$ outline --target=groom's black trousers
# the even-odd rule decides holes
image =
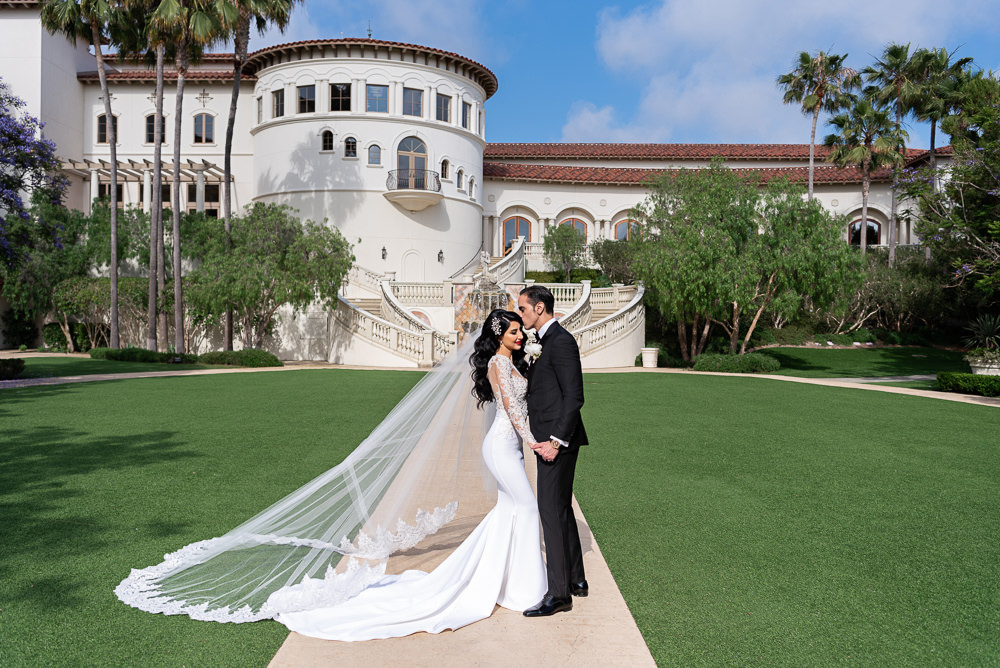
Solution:
[[[576,519],[572,507],[572,490],[579,447],[560,449],[554,462],[547,462],[536,455],[538,504],[547,558],[548,595],[563,598],[570,596],[570,583],[578,583],[585,579],[581,544]]]

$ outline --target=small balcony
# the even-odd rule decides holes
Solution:
[[[389,172],[386,183],[387,191],[383,194],[388,200],[411,212],[418,212],[438,203],[443,197],[440,178],[437,172],[426,170],[412,170],[393,170]]]

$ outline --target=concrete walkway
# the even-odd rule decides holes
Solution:
[[[574,499],[591,593],[588,598],[574,600],[574,610],[547,618],[528,620],[518,613],[497,607],[490,618],[463,628],[435,635],[421,633],[402,638],[354,643],[317,640],[291,633],[269,665],[273,668],[305,668],[332,665],[383,667],[398,666],[447,668],[516,666],[537,664],[554,667],[656,666],[652,657],[613,578],[583,514]],[[877,391],[999,407],[1000,399],[871,384],[933,379],[934,376],[822,379],[756,374],[753,378]],[[236,373],[279,372],[288,370],[366,368],[319,363],[288,363],[282,368],[178,370],[0,381],[0,389],[108,380]],[[676,369],[645,369],[638,366],[612,369],[590,370],[586,373],[652,373],[718,375],[747,378],[747,374],[719,374]],[[65,355],[0,351],[0,357],[33,357]],[[532,480],[534,463],[530,456],[525,462]]]

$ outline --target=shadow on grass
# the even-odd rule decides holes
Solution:
[[[39,577],[12,577],[8,567],[0,567],[0,579],[9,583],[4,598],[11,602],[33,602],[37,605],[66,606],[83,603],[75,596],[72,573],[63,578],[40,575],[62,560],[80,554],[100,554],[114,530],[106,518],[110,509],[93,503],[86,486],[77,486],[80,480],[96,472],[121,472],[164,462],[200,456],[180,449],[183,445],[173,432],[164,431],[98,436],[57,426],[21,430],[8,423],[0,438],[0,540],[0,554],[5,562],[27,558],[38,565]],[[164,521],[161,526],[149,527],[155,534],[170,535],[183,525]]]
[[[968,372],[968,365],[962,360],[962,352],[930,348],[908,347],[892,348],[861,348],[839,349],[801,348],[773,348],[762,351],[778,360],[781,364],[780,374],[810,377],[864,377],[925,375],[948,371]]]

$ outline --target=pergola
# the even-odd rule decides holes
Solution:
[[[204,211],[206,184],[221,184],[224,180],[224,172],[221,167],[206,160],[196,161],[188,159],[181,162],[179,171],[181,183],[196,183],[197,211]],[[143,210],[148,212],[152,198],[152,177],[154,165],[153,160],[117,160],[117,175],[119,183],[137,182],[142,184],[141,198]],[[99,184],[103,183],[110,184],[111,161],[82,159],[63,161],[62,172],[90,180],[90,202],[99,197]],[[161,161],[162,181],[164,185],[172,183],[174,175],[173,162]]]

